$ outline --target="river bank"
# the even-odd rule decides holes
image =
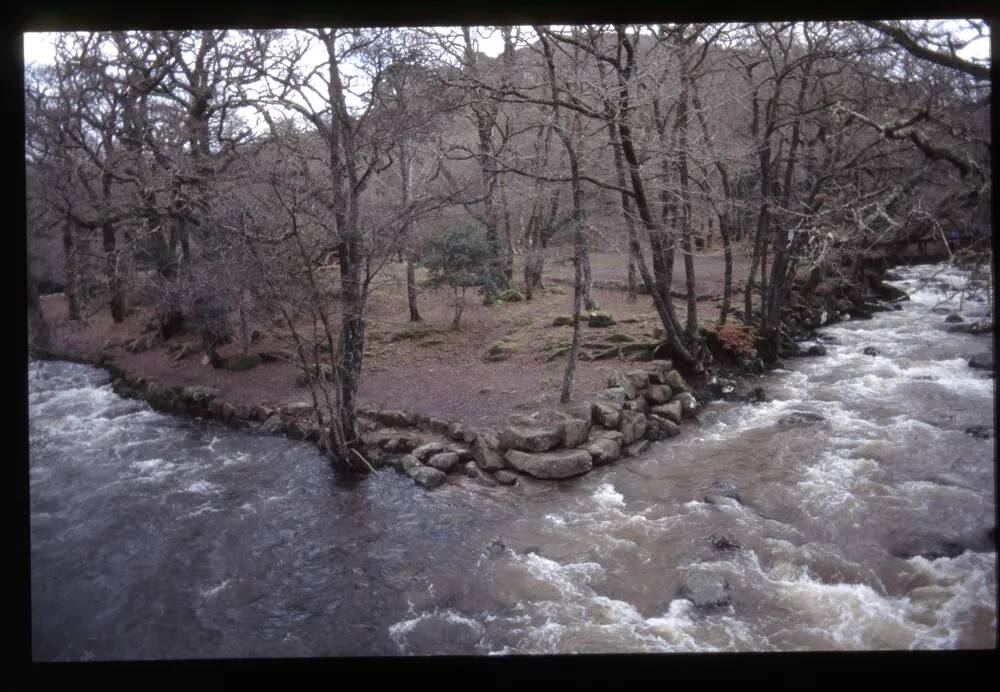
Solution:
[[[650,444],[679,435],[681,422],[696,416],[700,406],[716,398],[760,403],[768,397],[760,387],[749,387],[746,375],[763,373],[765,368],[747,345],[726,343],[725,332],[706,330],[717,364],[688,384],[669,359],[643,363],[614,358],[594,369],[594,363],[583,363],[581,380],[592,388],[565,406],[513,407],[497,415],[493,426],[443,419],[436,410],[362,406],[357,410],[362,417],[366,459],[373,468],[391,465],[425,487],[434,489],[448,480],[448,474],[461,474],[487,485],[516,483],[520,473],[543,479],[569,478],[622,458],[641,455]],[[258,394],[234,398],[232,388],[191,381],[193,358],[180,362],[193,343],[176,340],[170,345],[159,344],[149,335],[136,337],[122,350],[120,338],[108,338],[97,352],[92,333],[89,340],[58,342],[50,356],[104,367],[111,373],[113,390],[121,396],[145,399],[155,410],[202,418],[318,443],[322,439],[311,400],[275,402],[274,393],[288,390],[290,364],[266,357],[268,350],[257,348],[255,366],[263,359],[276,367],[255,367],[237,372],[209,371]],[[814,338],[813,329],[853,318],[870,319],[875,312],[901,308],[906,293],[882,281],[881,273],[867,275],[860,288],[845,283],[821,286],[806,299],[797,293],[786,310],[789,336],[779,347],[781,357],[824,356],[827,349]],[[603,390],[593,386],[606,373]],[[279,370],[285,379],[281,388],[275,375]],[[113,325],[111,329],[126,330],[127,325]]]

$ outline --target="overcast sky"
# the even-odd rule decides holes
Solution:
[[[52,38],[57,34],[33,32],[24,34],[24,59],[26,65],[36,61],[47,63],[52,61],[53,57]],[[964,59],[985,59],[990,57],[990,42],[988,34],[972,42],[959,53]],[[480,51],[492,56],[499,55],[502,50],[502,40],[499,32],[493,31],[492,36],[480,38]]]

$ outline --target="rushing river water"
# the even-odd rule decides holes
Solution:
[[[645,454],[561,483],[522,480],[516,488],[486,488],[464,477],[428,493],[390,469],[351,487],[339,484],[314,446],[155,413],[144,403],[116,397],[103,370],[56,361],[29,366],[32,645],[36,661],[435,654],[986,648],[996,646],[996,554],[989,532],[995,525],[994,380],[967,365],[968,356],[988,349],[989,337],[947,333],[939,311],[945,286],[963,282],[962,273],[947,269],[931,287],[918,288],[927,267],[901,270],[912,298],[900,311],[822,329],[828,357],[795,360],[759,381],[771,400],[760,405],[714,402],[674,440],[656,444]],[[731,604],[706,612],[681,596],[681,588],[700,572],[728,583]],[[985,302],[965,303],[966,319],[988,314]],[[823,420],[786,421],[792,412],[817,413]],[[987,426],[989,440],[964,433],[968,426]],[[720,551],[708,537],[724,536],[732,546]]]

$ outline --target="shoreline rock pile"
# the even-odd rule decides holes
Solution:
[[[515,484],[520,474],[543,480],[561,480],[585,474],[594,468],[642,453],[651,443],[679,435],[681,421],[694,416],[700,406],[687,384],[668,359],[649,362],[647,369],[612,373],[607,387],[588,400],[573,402],[561,408],[514,416],[508,426],[498,431],[488,428],[474,428],[402,411],[359,409],[359,414],[373,421],[363,437],[367,444],[384,456],[384,462],[428,489],[446,483],[448,473],[460,472],[487,485]],[[428,441],[419,431],[430,432],[441,439]]]

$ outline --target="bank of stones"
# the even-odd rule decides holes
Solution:
[[[641,453],[649,443],[678,435],[681,421],[695,415],[699,405],[686,382],[668,359],[649,362],[646,369],[612,373],[606,388],[589,399],[558,409],[513,417],[511,424],[500,430],[468,426],[413,412],[393,409],[358,407],[366,458],[374,468],[389,466],[430,490],[453,478],[465,477],[488,486],[515,484],[521,475],[556,480],[582,475],[599,466]],[[99,363],[110,371],[114,391],[123,397],[145,399],[154,410],[214,420],[233,426],[253,426],[268,433],[319,443],[321,434],[315,410],[308,401],[279,407],[223,401],[217,388],[202,386],[167,386],[123,370],[111,359]]]
[[[455,478],[464,477],[487,486],[514,485],[522,475],[551,481],[572,478],[624,458],[642,453],[650,443],[677,436],[682,421],[693,417],[700,406],[690,388],[669,360],[650,361],[646,369],[612,373],[606,388],[589,399],[558,409],[511,417],[510,425],[498,430],[453,423],[411,412],[360,407],[357,411],[365,422],[363,440],[379,460],[429,488],[443,484],[442,475],[417,473],[420,468],[429,468]],[[420,482],[426,475],[435,480],[430,484]]]

